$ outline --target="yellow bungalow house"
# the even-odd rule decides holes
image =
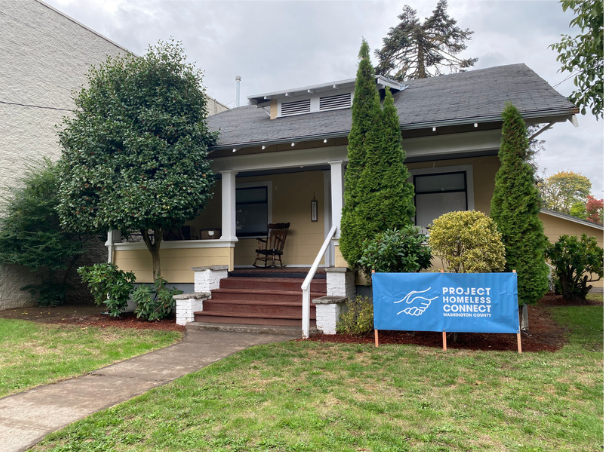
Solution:
[[[218,178],[213,199],[199,217],[188,223],[185,230],[189,239],[162,242],[162,274],[170,283],[181,284],[186,291],[212,292],[212,299],[205,301],[189,301],[210,317],[188,315],[179,319],[210,322],[301,326],[301,283],[318,258],[320,279],[312,281],[311,298],[323,296],[346,297],[355,293],[354,282],[339,251],[339,229],[343,200],[343,180],[347,162],[347,139],[351,126],[351,110],[355,78],[323,84],[264,93],[248,97],[249,105],[222,112],[208,118],[210,128],[220,132],[218,143],[211,150],[212,167]],[[455,210],[477,210],[489,213],[495,175],[499,165],[498,153],[501,133],[501,113],[508,100],[519,109],[528,124],[548,124],[570,121],[574,124],[578,109],[523,63],[400,83],[377,75],[376,86],[382,96],[387,88],[393,92],[399,115],[406,160],[415,187],[416,225],[426,226],[443,213]],[[285,268],[257,280],[254,287],[245,287],[242,278],[249,273],[256,255],[257,237],[265,235],[268,223],[290,223],[283,256]],[[138,282],[151,282],[151,257],[142,242],[120,242],[120,237],[111,234],[108,243],[110,259],[121,268],[134,271]],[[325,306],[320,301],[311,310],[312,324],[328,333],[333,331],[339,308],[332,303]],[[284,291],[292,303],[289,314],[269,303],[277,315],[273,318],[260,310],[259,304],[277,295],[271,292]],[[271,280],[293,271],[291,285],[274,286]],[[259,314],[238,319],[252,299]],[[218,304],[222,300],[243,302],[239,304]]]

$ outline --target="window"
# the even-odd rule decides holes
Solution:
[[[265,235],[267,232],[267,227],[269,220],[268,185],[258,185],[256,186],[236,188],[236,235],[239,237]]]
[[[424,227],[432,224],[434,220],[443,214],[449,212],[466,210],[470,209],[468,201],[468,185],[467,181],[468,177],[467,172],[463,171],[455,171],[457,172],[422,174],[413,176],[413,183],[415,187],[415,203],[416,209],[415,224]]]

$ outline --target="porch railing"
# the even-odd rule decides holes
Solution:
[[[310,288],[311,282],[317,271],[320,262],[326,251],[331,240],[336,232],[337,226],[333,225],[328,234],[310,270],[301,287],[303,291],[302,304],[302,338],[309,338],[310,324]]]

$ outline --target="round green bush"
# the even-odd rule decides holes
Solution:
[[[455,211],[443,215],[435,220],[430,230],[429,244],[433,251],[435,256],[441,259],[444,267],[448,272],[467,273],[486,273],[503,271],[505,266],[505,248],[501,240],[501,235],[492,219],[479,211]]]

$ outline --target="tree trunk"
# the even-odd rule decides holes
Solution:
[[[519,307],[520,323],[520,329],[523,331],[528,332],[529,330],[528,313],[528,306],[529,305],[525,304]]]
[[[158,228],[154,229],[154,233],[153,242],[147,230],[140,230],[145,243],[152,256],[152,273],[154,282],[161,274],[160,246],[161,246],[163,235],[163,228]]]

